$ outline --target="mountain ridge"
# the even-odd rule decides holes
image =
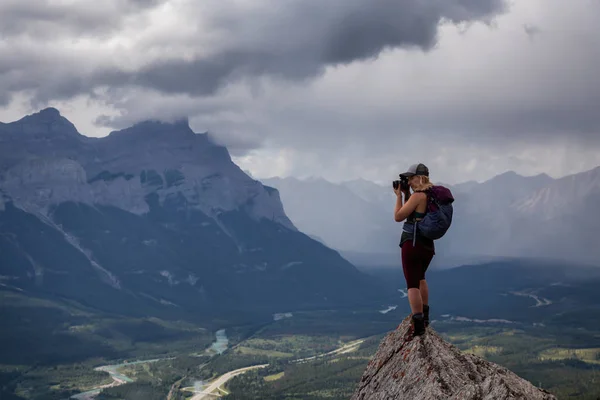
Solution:
[[[144,121],[122,130],[112,132],[106,137],[92,139],[78,133],[74,126],[54,108],[49,108],[3,126],[0,132],[0,142],[8,134],[17,130],[25,123],[32,130],[45,137],[53,135],[55,129],[65,126],[72,127],[78,138],[67,147],[48,153],[46,146],[33,147],[9,137],[9,146],[26,152],[16,151],[17,157],[10,167],[22,164],[15,169],[5,168],[0,170],[4,176],[13,176],[18,172],[29,174],[22,168],[39,166],[43,169],[43,161],[27,161],[36,159],[55,160],[42,171],[30,172],[47,175],[53,171],[61,175],[66,170],[82,169],[85,173],[85,179],[93,183],[103,181],[106,187],[116,184],[123,186],[122,179],[126,180],[127,192],[137,192],[138,201],[143,201],[147,191],[126,177],[147,170],[158,170],[144,183],[166,189],[163,185],[177,184],[178,174],[187,172],[212,181],[205,184],[225,186],[220,189],[234,193],[233,197],[222,196],[213,202],[220,201],[220,207],[229,210],[242,205],[250,198],[264,199],[262,203],[255,201],[259,206],[275,197],[270,206],[274,210],[256,210],[260,216],[269,213],[291,229],[296,229],[283,212],[282,208],[277,206],[279,193],[272,190],[266,191],[260,182],[248,177],[232,160],[226,148],[213,143],[206,134],[195,134],[185,120],[169,123],[154,121]],[[228,174],[236,182],[220,179],[223,173]],[[212,204],[202,208],[209,213]],[[0,151],[0,157],[5,158],[6,153]],[[78,178],[77,183],[83,183]]]
[[[530,176],[521,175],[513,171],[508,171],[481,183],[470,181],[448,186],[455,196],[453,225],[445,237],[437,241],[438,254],[443,255],[443,259],[436,256],[434,268],[460,265],[455,260],[485,257],[540,257],[589,263],[593,263],[600,259],[600,250],[592,242],[600,226],[600,218],[593,211],[600,198],[600,166],[590,170],[555,179],[544,173]],[[311,197],[309,208],[300,203],[299,207],[287,209],[292,221],[302,220],[304,229],[319,237],[343,253],[357,252],[366,255],[388,254],[388,259],[393,260],[398,253],[397,243],[400,235],[401,225],[393,221],[391,215],[395,199],[391,188],[363,180],[352,180],[339,183],[328,182],[330,194],[318,201],[315,186],[310,187],[311,183],[299,181],[294,187],[293,197]],[[332,210],[333,203],[347,215],[359,216],[346,221],[343,229],[335,230],[334,217],[322,210]],[[353,195],[370,204],[364,207],[347,195],[337,196],[333,195],[340,186],[350,190]],[[271,184],[279,189],[284,199],[293,195],[280,181],[274,180]],[[324,214],[311,225],[306,215],[317,212]],[[340,239],[353,235],[353,246],[343,246],[346,242]],[[349,259],[363,263],[364,256]],[[374,215],[366,220],[360,216]],[[377,231],[376,226],[384,227]]]
[[[284,312],[297,308],[344,307],[381,298],[377,284],[334,251],[298,230],[285,213],[278,191],[246,175],[232,160],[227,149],[212,142],[206,134],[194,134],[185,119],[171,123],[145,121],[102,138],[89,138],[82,135],[63,135],[60,126],[73,126],[55,109],[46,109],[12,123],[0,125],[0,274],[21,290],[51,296],[57,295],[111,312],[126,303],[125,312],[135,315],[158,315],[184,318],[244,309],[259,313]],[[14,134],[24,130],[34,134],[34,139]]]

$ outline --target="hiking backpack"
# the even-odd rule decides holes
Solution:
[[[425,217],[417,223],[417,229],[422,236],[433,240],[437,240],[444,236],[447,231],[450,227],[452,222],[453,210],[452,204],[454,201],[453,195],[449,189],[443,186],[434,186],[425,191],[428,197],[427,210]]]

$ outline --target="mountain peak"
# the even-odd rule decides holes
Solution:
[[[153,120],[152,119],[140,121],[127,128],[117,131],[110,132],[111,135],[116,133],[125,132],[138,132],[142,131],[155,133],[158,132],[165,132],[184,131],[188,133],[193,133],[189,125],[189,120],[186,118],[182,118],[171,121]]]
[[[60,119],[61,117],[59,110],[53,107],[49,107],[39,111],[37,114],[40,118],[43,118],[47,120],[53,120]]]
[[[52,107],[48,107],[37,112],[26,116],[17,121],[2,125],[5,132],[15,134],[17,137],[22,136],[29,138],[52,138],[56,137],[63,138],[72,138],[81,136],[74,125],[68,119],[61,115],[58,109]]]
[[[448,343],[430,328],[425,335],[413,339],[409,333],[410,321],[407,317],[397,328],[383,339],[375,356],[369,363],[351,400],[411,399],[415,400],[454,399],[474,400],[479,399],[513,399],[520,398],[534,400],[556,400],[555,396],[544,390],[540,389],[506,369],[474,355],[462,353],[459,349]]]
[[[525,177],[521,175],[515,172],[515,171],[510,170],[496,176],[495,178],[502,178],[506,179],[515,178],[521,178]]]
[[[186,116],[181,118],[178,118],[170,121],[149,119],[141,121],[132,126],[149,126],[174,127],[182,127],[189,128],[189,120]]]
[[[537,178],[551,180],[552,180],[552,176],[551,178],[547,173],[540,173],[532,177]]]
[[[26,121],[36,123],[48,124],[67,121],[70,124],[68,120],[62,116],[59,110],[53,107],[49,107],[32,114],[28,115],[21,119],[21,121]]]

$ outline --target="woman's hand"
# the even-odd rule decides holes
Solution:
[[[399,187],[393,189],[393,190],[397,197],[400,197],[402,193],[400,186],[397,186]]]

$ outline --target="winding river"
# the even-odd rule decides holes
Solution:
[[[216,353],[221,354],[227,349],[228,345],[228,339],[225,333],[225,329],[221,329],[216,332],[216,341],[211,345],[210,349],[214,350]]]
[[[89,391],[84,392],[71,396],[70,399],[83,400],[88,400],[92,399],[104,389],[110,387],[118,386],[127,383],[133,382],[133,380],[119,372],[119,369],[126,366],[151,363],[163,360],[173,359],[175,357],[165,357],[146,360],[142,360],[102,366],[96,368],[93,370],[108,372],[113,380],[113,382],[109,384],[97,387]],[[228,347],[228,340],[224,328],[216,332],[216,339],[210,347],[211,350],[219,354],[223,353]]]

